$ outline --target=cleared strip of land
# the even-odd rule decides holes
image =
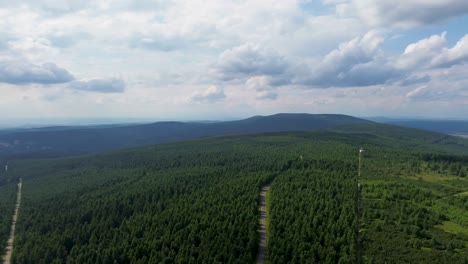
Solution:
[[[12,221],[10,235],[9,239],[7,243],[6,252],[6,254],[4,258],[3,264],[10,264],[11,260],[11,256],[13,251],[13,246],[15,235],[15,229],[19,210],[20,206],[22,189],[22,179],[20,178],[18,185],[17,199],[13,216],[13,220]]]
[[[268,185],[263,187],[260,194],[261,198],[261,203],[259,209],[260,213],[260,217],[259,219],[260,223],[259,236],[260,236],[259,249],[257,259],[257,263],[259,264],[263,264],[265,260],[265,256],[267,255],[267,241],[266,224],[267,212],[266,199],[267,193],[270,189],[270,185]]]

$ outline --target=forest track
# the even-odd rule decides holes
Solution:
[[[20,206],[22,190],[22,178],[20,178],[18,184],[17,200],[15,206],[11,228],[9,240],[8,239],[6,250],[6,254],[3,261],[3,264],[10,264],[13,250],[13,246],[15,235],[15,229],[19,210]]]
[[[259,209],[260,213],[260,219],[259,217],[260,227],[259,232],[260,238],[258,254],[257,259],[257,264],[263,264],[265,260],[265,256],[267,255],[267,234],[266,230],[267,210],[267,205],[266,198],[267,194],[270,189],[270,184],[263,186],[260,194],[261,198],[261,201]]]

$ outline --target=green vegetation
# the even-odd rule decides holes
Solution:
[[[16,195],[17,187],[16,183],[7,183],[9,184],[4,183],[3,185],[0,185],[0,256],[4,255],[7,242],[8,238],[10,234],[10,227],[16,199]],[[6,175],[2,175],[3,177]]]
[[[271,217],[271,190],[269,190],[266,194],[266,215],[265,226],[267,234],[267,242],[270,238],[269,225]],[[269,259],[268,260],[269,262]]]
[[[456,223],[448,221],[444,221],[441,225],[437,226],[435,226],[445,231],[446,232],[454,234],[461,234],[467,236],[468,236],[468,229],[461,226]]]
[[[355,204],[355,183],[352,173],[354,171],[352,166],[335,162],[317,161],[310,164],[304,163],[304,169],[292,170],[277,178],[272,187],[270,237],[270,257],[273,263],[325,263],[354,263],[356,258],[355,251],[355,227],[356,223]]]
[[[363,161],[363,216],[361,230],[363,238],[363,259],[365,263],[468,263],[468,196],[462,194],[468,190],[468,157],[443,154],[447,151],[467,155],[466,141],[450,138],[433,138],[441,135],[431,133],[422,137],[403,136],[404,130],[380,134],[372,130],[368,133],[361,127],[347,134],[342,130],[315,132],[281,133],[264,135],[219,137],[153,146],[85,157],[48,160],[17,161],[10,164],[11,175],[23,177],[23,199],[18,221],[13,263],[253,263],[257,254],[259,193],[263,185],[272,181],[269,197],[269,260],[273,263],[356,263],[356,195],[357,151],[361,145],[365,150]]]
[[[366,263],[390,263],[398,259],[400,263],[466,263],[468,259],[468,237],[466,233],[468,229],[468,198],[458,195],[468,189],[468,180],[466,176],[467,164],[465,158],[441,155],[420,155],[413,157],[406,157],[401,160],[408,160],[397,167],[405,169],[384,172],[375,168],[387,166],[390,162],[383,159],[368,159],[364,172],[368,179],[363,186],[363,206],[364,210],[363,221],[364,248]]]

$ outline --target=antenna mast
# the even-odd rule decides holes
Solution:
[[[361,166],[362,154],[365,150],[361,147],[359,151],[359,163],[358,167],[357,188],[356,206],[357,214],[357,231],[356,229],[357,235],[357,262],[358,264],[362,263],[361,248],[361,238],[360,234],[361,218],[361,197],[360,199],[361,193],[361,183],[360,185],[361,179]]]

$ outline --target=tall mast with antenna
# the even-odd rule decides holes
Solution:
[[[361,253],[362,255],[361,248],[361,238],[360,234],[361,220],[361,198],[360,200],[361,192],[361,183],[360,185],[361,179],[361,166],[362,154],[365,150],[361,147],[359,151],[359,163],[358,167],[357,188],[356,206],[357,214],[357,262],[358,264],[362,263],[362,259]]]

